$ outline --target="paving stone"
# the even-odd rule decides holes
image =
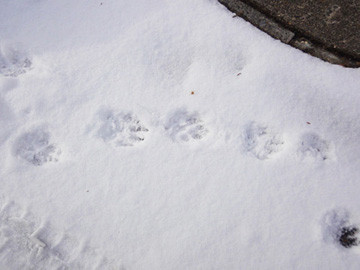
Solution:
[[[360,67],[360,1],[358,0],[291,0],[218,0],[230,10],[272,36],[286,43],[329,62],[349,67]]]

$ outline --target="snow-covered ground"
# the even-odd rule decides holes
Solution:
[[[215,0],[52,0],[0,0],[0,269],[295,269],[360,269],[360,252],[357,247],[345,248],[340,243],[342,230],[360,224],[360,117],[360,70],[331,65],[276,41],[240,18],[236,18]]]

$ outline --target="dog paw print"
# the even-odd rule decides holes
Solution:
[[[203,121],[200,117],[198,112],[191,112],[191,113],[184,109],[179,109],[170,115],[166,124],[165,125],[165,129],[168,133],[170,137],[173,141],[182,142],[199,141],[206,137],[209,132],[205,125]]]
[[[134,146],[140,143],[145,140],[146,136],[149,131],[142,123],[137,117],[136,115],[131,112],[115,112],[111,110],[102,111],[99,115],[99,120],[97,132],[97,136],[105,142],[113,144],[115,146]]]
[[[32,65],[32,63],[29,56],[24,52],[19,49],[15,48],[16,47],[2,45],[1,47],[0,45],[0,72],[3,76],[12,77],[16,77],[26,72],[31,69]]]
[[[280,134],[274,131],[269,127],[255,122],[251,122],[245,129],[243,140],[243,144],[245,151],[251,153],[252,155],[260,160],[268,159],[274,155],[282,150],[285,142]]]
[[[48,162],[54,162],[58,161],[61,151],[56,145],[52,143],[50,133],[40,128],[27,132],[23,133],[15,142],[14,149],[15,155],[36,166],[41,166]]]
[[[360,241],[359,236],[359,227],[350,221],[350,213],[345,209],[336,209],[328,212],[324,215],[322,223],[323,235],[325,242],[333,242],[342,246],[346,248],[350,248],[359,245]]]
[[[323,160],[327,160],[332,158],[334,156],[334,152],[333,145],[327,141],[323,139],[318,135],[315,133],[307,133],[302,136],[300,144],[299,151],[302,155],[304,157],[311,157],[315,159]]]

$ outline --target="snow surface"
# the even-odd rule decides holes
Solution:
[[[360,94],[360,70],[331,65],[276,41],[240,18],[236,18],[215,0],[75,0],[0,0],[0,207],[0,269],[360,269],[360,252],[355,248],[344,248],[337,242],[341,226],[360,224],[360,143]]]

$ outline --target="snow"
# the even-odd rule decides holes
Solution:
[[[360,70],[331,65],[276,41],[240,18],[236,18],[215,0],[187,0],[177,1],[155,0],[52,1],[40,0],[0,1],[0,199],[0,269],[358,269],[360,258],[358,247],[346,248],[339,244],[339,235],[343,227],[360,225],[359,197],[360,153],[359,89]]]

